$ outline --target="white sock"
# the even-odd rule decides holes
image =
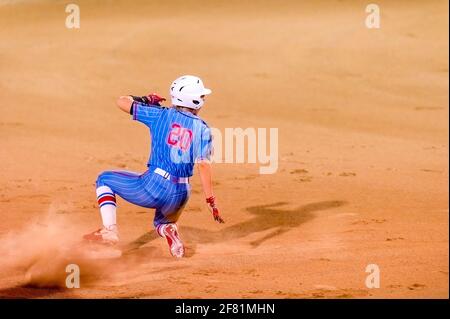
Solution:
[[[115,195],[111,189],[107,186],[101,186],[96,189],[97,199],[99,206],[103,224],[106,228],[110,228],[111,226],[116,225],[116,202]]]

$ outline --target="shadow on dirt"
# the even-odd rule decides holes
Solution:
[[[68,289],[57,287],[51,287],[45,288],[35,287],[27,285],[22,285],[20,286],[12,287],[8,288],[0,289],[0,299],[26,299],[45,298],[49,298],[54,295],[60,293],[65,293],[65,298],[67,298]]]
[[[271,232],[260,238],[250,243],[254,249],[266,241],[280,235],[305,223],[311,220],[315,217],[315,212],[341,207],[347,203],[344,201],[335,200],[333,201],[325,201],[307,204],[294,209],[282,209],[281,207],[289,203],[281,202],[258,206],[252,206],[245,209],[254,217],[243,222],[223,228],[218,231],[214,231],[206,230],[194,227],[180,227],[180,232],[186,241],[198,243],[215,243],[242,238],[255,233],[272,230]],[[128,253],[139,248],[158,237],[154,229],[133,241],[124,248],[124,253]]]

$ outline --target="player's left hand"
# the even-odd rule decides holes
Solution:
[[[148,95],[144,98],[147,98],[147,104],[153,105],[157,105],[160,106],[160,104],[162,101],[166,101],[167,100],[163,97],[162,97],[155,93],[153,93]]]
[[[220,215],[219,210],[216,205],[214,196],[212,196],[206,199],[206,200],[208,207],[212,213],[215,221],[219,222],[220,223],[226,223]]]
[[[133,100],[139,102],[149,105],[154,105],[161,106],[161,102],[167,100],[163,97],[162,97],[155,93],[152,93],[145,96],[131,96]]]

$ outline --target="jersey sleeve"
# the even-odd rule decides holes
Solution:
[[[213,151],[211,130],[207,125],[203,126],[200,133],[201,137],[199,141],[196,146],[197,146],[194,151],[194,161],[196,162],[204,160],[211,161],[212,153]]]
[[[132,105],[133,110],[132,119],[140,122],[150,127],[153,124],[158,120],[162,112],[162,107],[157,106],[153,105],[149,105],[135,101]]]

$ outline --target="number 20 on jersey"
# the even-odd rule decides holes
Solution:
[[[173,123],[171,127],[171,130],[168,137],[167,143],[172,146],[175,147],[179,148],[183,151],[186,151],[190,146],[193,138],[193,134],[191,130],[183,127],[177,123]]]

